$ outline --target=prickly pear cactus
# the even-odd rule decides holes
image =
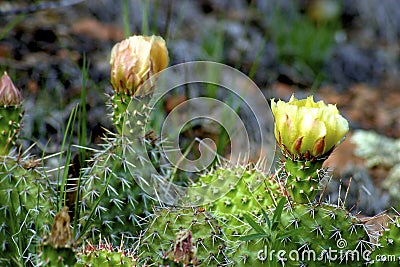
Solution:
[[[86,168],[80,194],[82,198],[81,212],[84,214],[81,221],[81,227],[84,232],[91,231],[93,242],[101,232],[110,238],[113,243],[118,241],[123,236],[128,240],[133,240],[145,221],[143,217],[147,216],[152,202],[135,182],[129,171],[129,167],[136,166],[135,163],[130,162],[126,155],[137,153],[135,145],[144,143],[148,149],[152,149],[152,143],[147,141],[145,137],[138,134],[142,129],[145,106],[139,110],[133,110],[129,114],[128,106],[132,99],[139,96],[142,100],[146,95],[151,94],[153,86],[149,83],[148,88],[142,85],[153,75],[164,69],[168,64],[168,52],[164,40],[157,36],[132,36],[114,45],[111,53],[110,68],[110,82],[115,94],[110,96],[108,104],[111,111],[111,117],[117,132],[114,138],[106,138],[102,150],[97,151],[91,160],[90,167]],[[129,140],[123,133],[123,124],[125,115],[130,115],[134,122],[131,134],[135,140]],[[136,140],[142,138],[143,142]],[[138,179],[144,180],[140,175]]]
[[[399,266],[400,262],[400,217],[397,217],[390,223],[388,228],[383,230],[382,234],[379,239],[378,244],[379,244],[372,253],[370,257],[372,264],[370,265],[374,267],[377,266],[385,266],[390,267]]]
[[[109,237],[113,244],[119,244],[123,235],[128,240],[132,240],[138,233],[145,221],[144,219],[148,214],[151,209],[152,202],[134,181],[129,172],[127,164],[130,164],[124,156],[124,150],[129,150],[129,141],[117,135],[113,138],[109,138],[105,139],[104,149],[97,152],[91,160],[89,167],[84,170],[84,181],[80,188],[82,197],[81,204],[81,229],[87,227],[88,236],[91,236],[93,242],[96,241],[100,233],[104,236]]]
[[[340,265],[347,266],[361,266],[366,261],[363,257],[365,252],[370,249],[370,239],[364,224],[354,216],[341,207],[335,205],[321,204],[296,204],[292,206],[287,205],[287,209],[283,212],[281,218],[283,227],[289,230],[294,229],[302,229],[297,234],[287,238],[287,242],[291,244],[296,244],[296,248],[298,252],[309,251],[315,252],[317,257],[317,261],[312,261],[302,258],[300,262],[305,262],[310,266],[322,266],[319,264],[324,264],[324,266],[336,266]],[[358,257],[352,258],[352,255],[345,253],[353,253]]]
[[[101,239],[99,245],[94,245],[90,243],[84,246],[82,250],[77,253],[78,260],[74,267],[97,267],[115,266],[128,267],[137,266],[137,260],[132,253],[124,249],[123,244],[119,247],[115,248],[108,242],[102,242]]]
[[[38,241],[38,237],[49,232],[52,219],[54,215],[54,193],[50,184],[48,178],[42,170],[40,161],[28,155],[23,156],[9,155],[0,158],[0,211],[2,219],[0,225],[0,238],[1,242],[0,253],[0,266],[6,265],[17,255],[21,259],[29,256],[35,249],[34,244]]]
[[[238,241],[237,249],[232,258],[235,266],[265,266],[269,264],[279,266],[363,266],[366,261],[365,255],[370,248],[370,239],[363,223],[355,217],[342,208],[333,205],[323,204],[286,204],[280,215],[277,226],[272,233],[273,236],[267,236],[255,240],[245,241]],[[256,221],[262,229],[267,229],[267,222],[260,216]],[[255,230],[250,227],[247,235],[255,234]],[[275,238],[274,242],[270,241]]]
[[[233,167],[223,167],[221,166],[216,169],[209,172],[199,177],[198,182],[193,186],[207,186],[216,179],[221,181],[217,188],[210,188],[209,191],[211,194],[217,190],[222,190],[226,189],[230,191],[216,200],[206,205],[205,208],[217,216],[221,222],[229,226],[226,230],[226,235],[238,235],[243,230],[243,214],[249,212],[255,215],[261,215],[261,208],[267,209],[274,206],[275,201],[282,195],[279,191],[279,185],[273,178],[254,168],[237,166]]]
[[[140,239],[140,244],[138,250],[138,255],[140,262],[140,266],[171,266],[175,263],[179,266],[214,266],[227,264],[226,252],[227,248],[226,239],[217,221],[211,217],[211,215],[201,209],[185,209],[161,208],[154,213],[153,219],[149,224],[148,229],[145,230]]]

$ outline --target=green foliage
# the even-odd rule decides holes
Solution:
[[[327,23],[315,23],[307,16],[299,12],[296,6],[293,11],[289,14],[278,8],[275,12],[271,20],[270,29],[271,38],[277,48],[279,60],[283,63],[287,64],[295,68],[299,75],[304,75],[307,77],[315,78],[320,73],[324,62],[329,59],[335,41],[334,36],[340,25],[338,20],[334,20]]]
[[[69,247],[65,247],[55,248],[50,245],[44,245],[44,247],[43,247],[40,255],[42,260],[39,262],[39,266],[54,267],[71,267],[75,265],[76,261],[75,251],[71,248]]]

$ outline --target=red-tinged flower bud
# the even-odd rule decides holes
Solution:
[[[129,95],[135,95],[141,85],[153,75],[161,71],[167,67],[169,59],[168,58],[168,53],[164,39],[161,37],[152,35],[154,36],[132,36],[116,44],[111,51],[111,58],[110,62],[111,68],[111,84],[114,90],[118,93],[123,93]],[[140,92],[145,95],[150,92]]]
[[[4,73],[0,80],[0,105],[5,107],[10,106],[17,106],[21,104],[22,100],[22,96],[19,90],[13,83],[11,79],[8,75],[6,71]]]

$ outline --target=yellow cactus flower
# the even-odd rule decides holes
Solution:
[[[312,95],[305,99],[299,100],[292,96],[288,103],[280,100],[276,102],[273,98],[271,102],[271,107],[275,120],[275,129],[274,127],[275,136],[283,152],[287,155],[295,158],[306,159],[323,157],[328,155],[340,142],[349,130],[349,126],[347,121],[344,117],[340,115],[336,105],[328,104],[327,106],[323,101],[315,102]]]
[[[130,95],[134,95],[142,84],[153,75],[161,71],[167,67],[169,59],[168,57],[168,53],[164,39],[161,37],[152,35],[154,36],[132,36],[116,44],[111,51],[111,58],[110,62],[111,68],[111,84],[114,90],[118,93],[124,93]]]

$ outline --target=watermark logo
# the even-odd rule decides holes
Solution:
[[[228,166],[244,165],[250,162],[257,162],[260,169],[268,173],[274,161],[275,151],[275,140],[273,132],[274,123],[272,114],[268,102],[261,91],[251,79],[239,71],[226,65],[213,62],[207,62],[200,61],[180,64],[168,68],[149,79],[143,86],[143,92],[147,92],[149,87],[153,93],[151,97],[147,96],[137,97],[130,102],[124,120],[123,135],[128,138],[130,144],[125,151],[125,158],[129,162],[128,167],[131,174],[139,186],[149,195],[161,202],[172,205],[187,206],[200,205],[214,201],[228,192],[232,188],[218,180],[204,186],[188,186],[176,183],[173,178],[177,170],[187,172],[189,177],[207,171],[216,159],[223,165]],[[163,140],[160,153],[165,161],[161,162],[160,166],[155,167],[148,154],[153,152],[148,150],[143,138],[154,125],[152,118],[162,118],[157,114],[160,101],[170,92],[184,87],[190,92],[191,87],[199,87],[201,92],[177,105],[162,121],[158,121],[160,132],[155,133]],[[229,139],[229,157],[217,153],[217,145],[212,138],[196,139],[200,155],[197,159],[188,158],[180,146],[180,137],[183,131],[195,123],[205,123],[222,126]],[[204,88],[211,83],[216,89],[212,93]],[[233,182],[238,182],[242,175],[236,174]]]
[[[367,249],[360,250],[356,249],[354,250],[346,249],[348,244],[346,239],[341,238],[336,241],[337,248],[328,247],[330,248],[321,249],[317,251],[312,249],[303,247],[301,249],[283,250],[285,249],[276,250],[269,248],[266,246],[262,249],[258,251],[257,255],[257,259],[262,262],[270,262],[274,261],[283,263],[288,261],[293,262],[338,262],[342,263],[361,262],[370,262],[371,251]]]
[[[347,241],[345,239],[341,238],[337,240],[336,243],[336,244],[339,249],[343,249],[347,247]]]

